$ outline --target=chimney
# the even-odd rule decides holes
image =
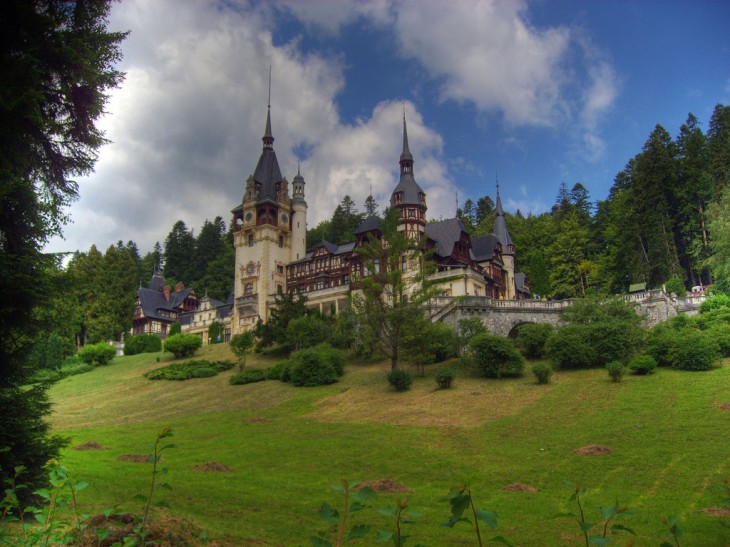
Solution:
[[[166,285],[163,290],[165,298],[165,299],[168,303],[170,300],[170,287],[167,285]]]

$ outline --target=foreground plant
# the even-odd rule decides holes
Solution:
[[[458,485],[451,490],[445,499],[450,503],[451,509],[451,515],[448,521],[442,525],[451,528],[452,528],[459,522],[473,523],[468,517],[463,516],[464,512],[469,509],[473,517],[475,530],[479,547],[483,547],[483,542],[479,525],[479,520],[494,530],[497,528],[497,513],[492,511],[484,510],[477,510],[473,501],[472,493],[470,487],[466,485]],[[507,545],[512,545],[502,536],[496,536],[488,540],[490,542],[498,542]]]
[[[568,501],[575,501],[579,511],[578,515],[571,513],[562,513],[556,516],[567,516],[576,518],[582,533],[584,537],[586,546],[593,545],[603,546],[608,545],[609,541],[608,532],[623,531],[636,535],[634,531],[627,527],[621,524],[611,522],[616,518],[622,515],[625,516],[629,515],[625,506],[621,506],[618,501],[613,505],[604,507],[599,505],[601,520],[599,523],[593,523],[587,522],[581,498],[585,491],[579,485],[566,481],[566,485],[573,491]],[[599,527],[600,535],[589,535],[589,533],[595,526]]]
[[[140,499],[146,502],[143,514],[141,518],[140,525],[137,527],[136,532],[140,538],[144,539],[145,533],[145,528],[148,521],[149,512],[156,487],[172,490],[171,486],[166,483],[157,484],[157,476],[167,474],[167,468],[158,469],[158,465],[161,460],[163,451],[177,447],[173,444],[168,444],[160,446],[162,440],[173,436],[171,427],[164,427],[157,435],[153,448],[153,453],[149,455],[149,460],[153,465],[149,492],[147,496],[139,495],[135,496],[135,499]],[[155,505],[159,507],[165,507],[168,505],[163,501],[159,501]]]
[[[394,519],[395,523],[395,531],[390,531],[382,529],[378,529],[376,540],[377,543],[386,543],[391,541],[395,547],[402,547],[409,536],[403,535],[401,526],[404,524],[409,524],[413,523],[415,518],[419,517],[420,513],[412,510],[408,510],[409,500],[402,500],[398,498],[394,506],[393,505],[379,509],[381,514]],[[414,547],[422,547],[421,543]]]
[[[358,489],[359,483],[355,482],[351,483],[343,479],[340,485],[333,485],[332,489],[342,495],[342,516],[337,510],[325,502],[320,507],[319,516],[327,523],[337,528],[336,545],[338,547],[351,540],[364,538],[369,534],[370,526],[363,524],[356,525],[350,528],[349,532],[345,535],[350,514],[366,508],[365,502],[375,497],[376,493],[372,489],[365,487]],[[310,536],[310,541],[314,547],[331,547],[332,543],[325,539],[326,532],[319,532],[317,536]]]

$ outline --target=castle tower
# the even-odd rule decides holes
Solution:
[[[425,194],[415,180],[413,172],[413,157],[409,149],[405,116],[403,118],[403,148],[400,158],[400,181],[392,193],[390,202],[392,207],[398,208],[401,212],[401,219],[399,225],[399,230],[405,231],[408,237],[418,241],[424,238],[426,222],[425,214],[427,209]]]
[[[233,216],[234,244],[236,255],[234,292],[235,302],[232,326],[232,332],[236,333],[252,329],[259,319],[266,322],[269,316],[269,308],[276,294],[286,291],[286,264],[304,256],[307,205],[304,199],[304,180],[299,173],[295,179],[294,199],[290,198],[287,179],[282,176],[273,146],[274,139],[271,128],[271,117],[269,104],[263,141],[263,149],[254,173],[248,178],[241,204],[232,210]]]
[[[508,231],[506,224],[505,215],[502,206],[499,190],[499,184],[497,183],[494,232],[502,247],[502,256],[504,267],[505,299],[516,299],[515,278],[515,248]]]

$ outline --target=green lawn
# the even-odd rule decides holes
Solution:
[[[326,527],[317,514],[322,501],[339,502],[330,485],[345,479],[366,481],[389,478],[414,490],[405,496],[422,516],[408,530],[413,541],[435,545],[475,545],[475,535],[466,523],[449,530],[439,525],[449,517],[449,506],[442,499],[455,483],[470,483],[479,508],[495,510],[500,518],[497,532],[515,545],[571,545],[583,542],[576,522],[553,516],[572,509],[564,480],[584,485],[588,520],[598,520],[598,507],[618,500],[629,506],[633,515],[620,521],[637,532],[636,545],[658,545],[669,537],[661,535],[663,516],[678,515],[684,535],[681,545],[730,545],[730,518],[706,515],[702,508],[723,506],[722,479],[730,476],[730,413],[721,407],[730,402],[730,367],[695,373],[662,369],[647,377],[627,376],[621,384],[612,384],[603,370],[557,372],[549,386],[536,385],[531,376],[510,380],[488,380],[458,375],[451,390],[435,390],[434,369],[415,381],[409,393],[393,393],[385,380],[388,363],[351,364],[339,384],[316,388],[297,388],[275,381],[230,387],[228,378],[236,369],[209,378],[178,382],[145,380],[142,373],[167,363],[170,357],[153,354],[115,359],[112,365],[60,381],[52,390],[54,431],[71,438],[62,460],[76,477],[92,483],[80,496],[83,509],[98,511],[115,506],[138,513],[142,504],[132,499],[148,485],[150,465],[117,461],[121,454],[148,454],[156,433],[164,426],[172,426],[176,448],[165,453],[166,480],[175,490],[159,494],[169,502],[172,513],[205,528],[213,539],[234,544],[306,545],[311,534]],[[370,509],[356,514],[353,521],[390,527],[376,509],[394,502],[398,494],[380,494]],[[612,452],[595,456],[577,455],[575,448],[604,444]],[[195,471],[192,467],[212,461],[229,466],[231,473]],[[226,346],[201,349],[195,358],[227,358]],[[109,449],[81,452],[72,447],[92,440]],[[537,492],[506,492],[502,488],[515,482],[530,486]],[[275,360],[253,355],[248,366],[267,366]],[[626,544],[630,536],[623,532],[616,544]],[[361,544],[373,544],[373,535]]]

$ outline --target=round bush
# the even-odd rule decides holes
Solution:
[[[292,361],[288,360],[284,360],[278,362],[267,370],[267,379],[274,379],[279,380],[283,382],[290,382],[290,368],[292,365]]]
[[[156,334],[140,334],[126,337],[124,341],[124,355],[133,355],[143,353],[149,353],[161,351],[162,347],[162,341]]]
[[[334,369],[339,377],[344,374],[344,369],[346,361],[345,357],[341,351],[328,345],[323,345],[316,348],[324,361],[328,362]]]
[[[518,329],[515,344],[526,357],[531,358],[539,358],[545,355],[545,344],[548,338],[553,331],[553,326],[549,324],[543,324],[527,323],[522,325]]]
[[[448,367],[443,367],[438,370],[436,375],[435,380],[439,388],[444,389],[450,388],[453,382],[454,377],[454,373],[452,369]]]
[[[296,386],[311,387],[330,384],[334,383],[338,381],[338,376],[337,372],[330,362],[316,349],[306,349],[294,353],[291,357],[293,364],[290,368],[291,383]]]
[[[96,344],[88,344],[79,350],[78,355],[84,363],[91,365],[99,366],[108,364],[116,356],[116,351],[114,347],[103,342]]]
[[[389,383],[399,392],[405,391],[409,389],[412,383],[412,378],[410,374],[406,371],[401,369],[395,369],[389,373],[387,378]]]
[[[702,331],[693,331],[687,328],[676,339],[674,344],[669,353],[669,360],[673,368],[681,370],[700,371],[709,370],[718,363],[721,357],[718,344]]]
[[[532,368],[532,372],[535,377],[538,384],[548,384],[553,373],[553,368],[549,364],[543,363],[537,363]]]
[[[656,369],[657,365],[656,360],[651,355],[645,354],[634,356],[628,363],[628,367],[635,375],[646,375],[652,373]]]
[[[675,344],[678,331],[671,328],[668,325],[660,324],[650,330],[647,337],[646,353],[652,356],[659,366],[671,366],[670,353]]]
[[[192,356],[202,345],[202,338],[199,336],[191,334],[177,334],[167,338],[164,343],[164,351],[173,353],[176,359]]]
[[[617,383],[621,382],[626,372],[626,367],[619,361],[612,361],[607,363],[605,367],[610,378],[612,382]]]
[[[499,378],[505,376],[522,376],[524,370],[525,360],[509,339],[486,334],[480,334],[471,339],[470,346],[471,352],[475,362],[486,378]]]
[[[730,325],[724,324],[714,324],[704,332],[716,343],[722,357],[730,357]]]
[[[559,329],[549,336],[546,342],[546,354],[558,368],[566,369],[585,368],[595,365],[596,361],[596,352],[594,347],[590,343],[588,339],[588,329],[583,325],[569,325]]]
[[[723,294],[718,294],[711,297],[702,302],[700,306],[700,314],[705,313],[714,309],[726,308],[730,308],[730,296]]]

